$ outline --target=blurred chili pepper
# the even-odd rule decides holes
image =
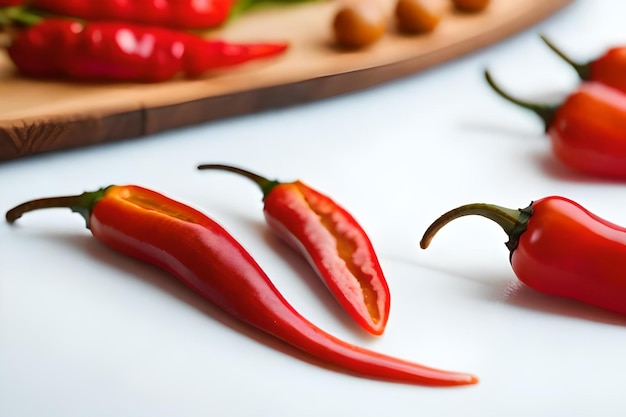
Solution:
[[[359,325],[372,334],[379,335],[383,333],[387,322],[390,306],[390,298],[389,289],[374,249],[366,233],[352,215],[327,196],[311,188],[300,181],[285,183],[270,180],[245,170],[231,166],[215,164],[199,165],[199,170],[214,169],[229,171],[242,175],[255,182],[263,191],[264,213],[267,223],[276,234],[295,249],[304,255],[340,304]]]
[[[126,22],[177,29],[201,29],[214,27],[221,24],[226,20],[233,5],[234,0],[135,0],[131,1],[123,0],[29,0],[28,5],[33,8],[61,15],[75,17],[89,21],[113,21]]]
[[[272,335],[328,363],[365,376],[409,383],[447,386],[477,383],[477,379],[472,375],[438,370],[377,353],[344,342],[319,329],[303,317],[286,301],[252,257],[226,230],[201,212],[156,192],[141,187],[130,186],[110,186],[94,192],[87,192],[80,195],[39,199],[20,204],[6,213],[7,222],[13,223],[25,213],[33,210],[58,207],[67,208],[82,215],[94,237],[115,250],[145,262],[153,264],[172,274],[208,300],[235,317]]]
[[[559,105],[542,105],[531,103],[514,98],[503,91],[492,79],[489,72],[485,72],[488,83],[500,96],[517,105],[529,109],[541,117],[544,122],[547,134],[551,139],[553,152],[564,164],[577,171],[595,176],[613,179],[626,179],[626,94],[597,82],[584,82]]]
[[[599,82],[617,89],[626,93],[626,47],[615,47],[609,49],[599,57],[586,63],[579,63],[575,62],[558,48],[545,36],[541,35],[541,39],[559,56],[574,68],[581,79],[585,81],[594,81]]]
[[[510,252],[510,262],[517,277],[528,286],[544,293],[570,298],[626,315],[626,278],[623,267],[626,256],[626,228],[611,223],[590,212],[579,204],[561,196],[550,196],[533,202],[525,209],[511,209],[489,204],[470,204],[451,210],[440,217],[426,230],[420,244],[423,249],[427,248],[435,234],[450,221],[466,215],[480,215],[498,223],[509,237],[506,245]]]
[[[52,18],[44,20],[18,33],[7,50],[9,55],[22,74],[37,77],[68,77],[81,80],[103,80],[149,82],[165,81],[180,73],[190,77],[197,77],[210,70],[241,64],[251,60],[275,56],[285,51],[287,47],[286,43],[231,44],[220,40],[208,40],[196,35],[161,28],[111,22],[97,22],[85,24],[65,19]]]
[[[26,1],[24,0],[0,0],[0,7],[6,7],[17,6],[21,5]]]

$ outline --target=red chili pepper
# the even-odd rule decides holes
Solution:
[[[295,249],[304,255],[339,303],[358,324],[373,335],[383,334],[388,319],[390,304],[389,289],[374,249],[366,233],[352,215],[327,196],[311,188],[300,181],[285,183],[270,180],[240,168],[215,164],[199,165],[198,169],[216,169],[230,171],[244,176],[255,182],[263,190],[264,214],[268,225],[278,236]]]
[[[579,63],[575,62],[558,48],[549,40],[545,36],[541,36],[542,40],[559,56],[563,59],[575,69],[579,77],[584,81],[594,81],[599,82],[617,89],[626,93],[626,77],[623,75],[626,74],[626,47],[618,47],[610,48],[599,57],[586,63]]]
[[[69,16],[91,21],[113,21],[126,22],[177,29],[200,29],[213,27],[221,24],[226,20],[233,5],[234,0],[96,0],[29,0],[28,5],[34,8],[61,15]]]
[[[492,79],[488,72],[485,72],[487,81],[498,94],[509,101],[534,112],[544,120],[547,134],[551,139],[553,152],[560,161],[574,170],[590,175],[614,179],[626,179],[626,95],[617,90],[597,82],[584,82],[559,105],[540,105],[523,101],[512,97],[499,88]]]
[[[40,199],[24,203],[7,212],[6,219],[11,224],[26,212],[42,208],[65,207],[82,215],[94,237],[117,251],[157,266],[169,272],[208,300],[235,317],[272,335],[328,363],[365,376],[409,383],[447,386],[477,383],[477,379],[472,375],[438,370],[377,353],[343,342],[318,328],[304,318],[286,301],[252,257],[226,230],[201,212],[153,191],[135,186],[110,186],[98,191],[72,196]]]
[[[577,203],[559,196],[551,196],[533,202],[529,207],[515,210],[488,204],[471,204],[459,207],[444,214],[427,229],[420,243],[423,249],[427,248],[435,234],[450,221],[465,215],[479,215],[494,221],[501,226],[510,238],[506,244],[510,252],[510,262],[517,277],[528,286],[544,293],[570,298],[626,315],[626,278],[623,267],[626,256],[626,228],[611,223],[590,212]]]
[[[20,71],[26,75],[36,77],[67,77],[80,80],[103,80],[149,82],[165,81],[180,73],[190,77],[197,77],[210,70],[241,64],[247,61],[275,56],[285,51],[288,44],[282,43],[234,44],[218,40],[207,40],[199,36],[162,28],[142,26],[124,23],[100,22],[86,24],[64,19],[44,19],[39,23],[19,32],[8,49],[9,55]]]

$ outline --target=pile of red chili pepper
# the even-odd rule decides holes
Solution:
[[[249,179],[256,183],[263,193],[264,212],[267,223],[273,232],[305,257],[340,304],[360,326],[371,334],[380,335],[384,332],[390,309],[390,296],[388,286],[373,246],[364,230],[350,213],[330,198],[300,181],[284,183],[268,179],[246,170],[231,166],[215,164],[203,164],[197,168],[201,170],[221,170],[233,172]]]
[[[78,0],[0,0],[0,21],[11,26],[12,40],[7,49],[10,58],[22,74],[33,77],[61,77],[76,80],[99,80],[141,82],[161,82],[179,75],[197,77],[210,71],[242,64],[249,61],[278,56],[287,50],[288,44],[283,42],[232,43],[217,39],[207,39],[197,33],[197,29],[209,29],[225,24],[234,0],[209,0],[201,2],[190,0],[139,0],[131,2]]]
[[[129,185],[108,187],[78,195],[37,199],[19,205],[6,212],[6,220],[12,224],[26,212],[43,208],[64,207],[82,215],[94,237],[113,249],[142,261],[153,264],[169,272],[209,301],[233,316],[325,362],[348,372],[374,378],[414,384],[445,386],[474,384],[478,381],[473,375],[439,370],[378,353],[347,343],[325,332],[304,318],[288,303],[254,259],[223,227],[203,213],[163,195],[142,187]],[[280,200],[290,195],[299,199],[297,185],[274,185],[267,190],[269,198],[278,200],[268,204],[268,211],[279,210],[281,205],[289,205],[289,201]],[[343,243],[337,242],[332,245],[332,235],[317,243],[331,254],[323,256],[314,248],[311,256],[321,256],[326,260],[343,261],[332,251],[338,251]],[[286,212],[277,214],[276,222],[298,224],[297,213],[309,215],[311,209],[283,207]],[[342,268],[334,268],[322,274],[331,282],[350,284],[349,278],[341,274],[332,276]],[[359,228],[343,210],[338,210],[339,223],[358,232]],[[310,235],[304,234],[304,239],[314,240],[323,234],[315,222],[305,220],[305,226],[311,226],[314,230]],[[326,206],[332,211],[336,206],[322,200],[317,207]],[[375,286],[383,278],[375,276],[370,278]],[[385,306],[388,298],[374,304]]]
[[[554,154],[565,165],[581,173],[597,177],[618,180],[626,180],[626,76],[626,47],[618,47],[612,48],[596,59],[587,63],[575,63],[544,36],[541,36],[545,43],[576,70],[582,81],[576,90],[569,94],[561,104],[536,104],[513,97],[498,86],[487,71],[485,74],[487,81],[494,91],[507,100],[517,105],[535,112],[544,122],[546,132],[550,138]]]
[[[576,202],[560,196],[549,196],[533,202],[524,209],[512,209],[490,204],[478,203],[463,205],[447,212],[433,222],[424,233],[419,246],[425,249],[439,230],[454,219],[469,215],[480,215],[499,224],[509,238],[506,245],[510,252],[510,262],[517,277],[531,288],[550,294],[570,298],[626,315],[626,280],[622,271],[626,252],[626,228],[612,223],[589,211]],[[515,104],[533,111],[544,121],[547,133],[552,140],[553,151],[564,164],[582,173],[612,179],[626,180],[626,64],[626,47],[612,48],[595,60],[583,64],[574,62],[546,38],[541,36],[545,43],[576,70],[583,82],[559,105],[543,105],[527,102],[511,96],[496,84],[488,71],[484,72],[487,82],[501,96]]]

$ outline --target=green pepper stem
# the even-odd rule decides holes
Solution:
[[[275,180],[270,180],[262,176],[247,170],[240,168],[232,166],[219,164],[202,164],[197,167],[198,170],[208,170],[210,169],[227,171],[241,175],[251,180],[257,184],[261,189],[263,193],[265,199],[274,187],[281,183]]]
[[[589,63],[579,63],[574,61],[567,55],[553,44],[547,37],[541,34],[540,37],[547,46],[561,58],[567,63],[574,68],[581,80],[590,80],[590,67]]]
[[[87,229],[89,226],[89,219],[92,209],[95,204],[104,194],[108,187],[92,192],[86,192],[79,195],[53,197],[37,199],[25,202],[16,206],[8,211],[5,216],[8,223],[12,224],[24,214],[31,211],[49,208],[67,208],[82,215],[86,222]]]
[[[441,216],[427,228],[420,242],[420,248],[426,249],[437,232],[447,224],[457,218],[469,215],[479,215],[495,222],[502,227],[505,233],[509,236],[509,241],[505,243],[511,253],[516,249],[519,240],[519,236],[525,231],[528,220],[532,214],[532,210],[531,206],[524,209],[511,209],[491,204],[477,203],[461,206],[449,211]]]
[[[10,7],[0,8],[0,24],[6,26],[10,27],[16,24],[24,26],[32,26],[40,22],[44,16],[38,13],[25,8],[24,6],[8,6]]]
[[[558,106],[552,105],[538,104],[525,101],[513,97],[502,89],[496,84],[488,70],[485,70],[484,74],[487,82],[496,93],[506,100],[514,104],[532,111],[538,115],[543,120],[546,130],[548,129],[554,119],[554,115]]]

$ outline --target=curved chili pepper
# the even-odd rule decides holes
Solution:
[[[383,334],[388,319],[390,304],[389,289],[372,244],[365,232],[352,215],[327,196],[311,188],[300,181],[285,183],[270,180],[240,168],[216,164],[199,165],[199,170],[212,169],[226,170],[242,175],[255,182],[263,191],[264,213],[268,225],[277,235],[295,249],[304,255],[339,303],[358,324],[373,335]]]
[[[626,179],[626,95],[617,90],[597,82],[589,82],[583,83],[559,105],[540,105],[513,98],[497,86],[488,72],[484,72],[488,83],[500,96],[517,105],[533,111],[543,119],[547,133],[551,140],[553,152],[560,161],[574,170],[590,175],[614,179]]]
[[[480,215],[496,222],[510,238],[506,244],[510,252],[510,263],[518,279],[530,287],[541,292],[573,299],[626,315],[626,278],[623,267],[626,256],[626,228],[611,223],[590,212],[579,204],[561,196],[550,196],[533,202],[525,209],[511,209],[489,204],[468,204],[445,213],[426,230],[420,244],[423,249],[427,248],[435,234],[450,221],[466,215]]]
[[[287,47],[285,43],[233,44],[218,40],[208,40],[196,35],[161,28],[111,22],[97,22],[85,24],[65,19],[50,18],[42,21],[18,33],[8,49],[9,56],[23,74],[35,77],[67,77],[80,80],[102,80],[148,82],[165,81],[180,73],[190,77],[197,77],[210,70],[241,64],[247,61],[275,56],[285,51]]]
[[[214,27],[220,25],[226,20],[233,5],[234,0],[131,0],[29,0],[28,5],[34,8],[61,15],[79,18],[90,21],[111,21],[128,22],[146,25],[166,27],[174,29],[201,29]]]
[[[623,92],[626,92],[626,56],[626,47],[617,47],[611,48],[606,51],[599,57],[591,61],[584,63],[578,63],[574,61],[557,47],[548,39],[541,34],[541,39],[545,42],[550,49],[574,68],[581,80],[586,81],[594,81],[599,82],[617,89]]]
[[[130,186],[110,186],[94,192],[87,192],[80,195],[33,200],[17,206],[6,213],[7,222],[13,223],[26,212],[42,208],[65,207],[81,214],[94,237],[115,250],[168,271],[205,298],[233,316],[272,335],[317,358],[346,370],[370,377],[409,383],[447,386],[477,383],[477,378],[468,374],[442,371],[370,351],[344,342],[323,331],[305,319],[287,302],[253,258],[225,229],[201,212],[156,192],[141,187]]]

